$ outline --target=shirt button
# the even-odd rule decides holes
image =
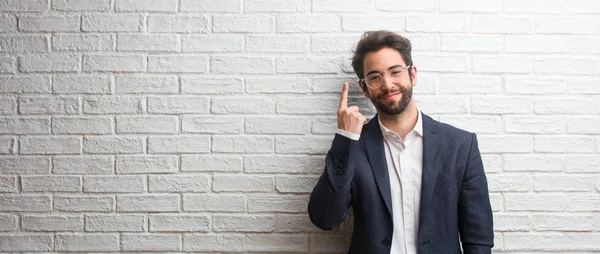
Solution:
[[[382,244],[385,246],[389,246],[391,243],[391,239],[390,241],[389,237],[386,238],[382,240]]]

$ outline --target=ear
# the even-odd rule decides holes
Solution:
[[[417,68],[414,66],[409,67],[411,68],[411,72],[410,77],[411,79],[411,83],[413,87],[416,86],[417,82]]]
[[[364,96],[367,98],[369,98],[368,89],[366,86],[366,84],[359,79],[358,81],[359,87],[360,87],[362,91]]]

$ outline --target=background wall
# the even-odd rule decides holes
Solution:
[[[478,134],[488,179],[494,213],[497,253],[537,252],[588,253],[600,251],[600,1],[522,0],[280,0],[0,0],[0,252],[172,251],[177,252],[346,252],[352,225],[350,218],[335,232],[323,232],[312,226],[306,214],[308,196],[324,166],[324,157],[336,128],[336,109],[343,80],[353,83],[351,104],[357,104],[371,117],[374,111],[359,92],[348,59],[353,46],[364,30],[383,29],[398,31],[412,40],[419,77],[414,96],[424,113]]]

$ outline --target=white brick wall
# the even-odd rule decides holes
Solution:
[[[413,41],[413,60],[420,72],[414,97],[421,109],[438,119],[478,134],[489,185],[495,225],[495,253],[594,253],[600,251],[600,17],[600,1],[525,0],[150,0],[0,0],[0,252],[247,252],[344,253],[348,248],[352,223],[350,218],[337,231],[324,233],[311,224],[306,213],[308,196],[322,171],[325,156],[336,128],[335,114],[342,82],[351,81],[350,101],[371,117],[375,110],[360,93],[347,57],[364,30],[387,29],[402,33]]]

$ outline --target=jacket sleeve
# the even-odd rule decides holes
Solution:
[[[336,228],[344,219],[347,211],[352,202],[352,197],[350,189],[354,173],[354,168],[357,150],[359,141],[356,141],[339,134],[336,134],[332,143],[331,147],[326,156],[326,163],[324,171],[310,196],[308,207],[309,216],[313,224],[324,230],[330,230]]]
[[[461,188],[458,206],[459,228],[462,245],[465,254],[491,253],[491,249],[494,244],[493,219],[489,197],[487,181],[479,149],[476,135],[472,134],[471,144],[469,154]]]

